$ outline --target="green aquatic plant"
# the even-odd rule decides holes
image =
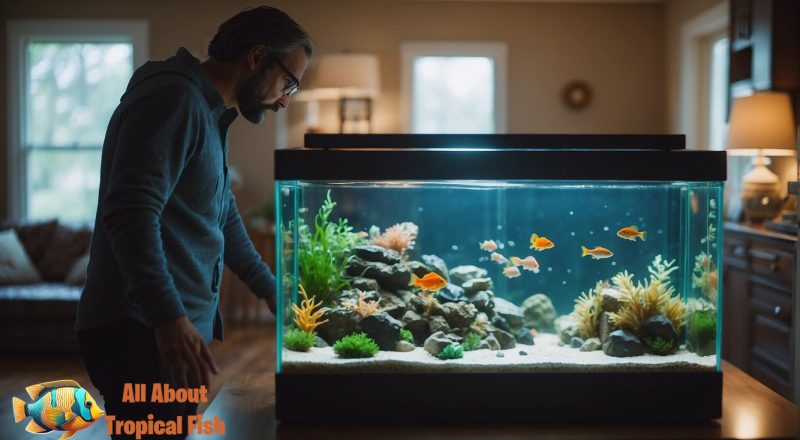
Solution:
[[[613,277],[612,282],[620,294],[621,308],[616,312],[610,312],[609,317],[615,329],[628,329],[638,336],[641,324],[650,317],[656,315],[664,315],[671,321],[676,330],[680,331],[685,324],[687,307],[675,290],[669,277],[670,273],[678,269],[674,264],[675,260],[669,261],[663,260],[659,254],[648,268],[651,275],[649,280],[645,280],[644,285],[640,282],[633,284],[633,275],[625,271]]]
[[[336,203],[332,201],[329,189],[323,203],[314,219],[314,231],[307,225],[302,218],[298,218],[298,249],[299,281],[311,291],[315,292],[316,297],[326,306],[332,306],[341,291],[349,287],[349,282],[345,275],[347,260],[351,253],[352,249],[364,240],[361,235],[353,232],[353,228],[349,225],[347,219],[339,219],[337,223],[330,220],[331,215]]]
[[[333,351],[341,358],[368,358],[372,357],[379,352],[379,347],[373,339],[363,333],[356,333],[345,336],[333,344]]]
[[[702,356],[710,355],[716,353],[716,332],[717,328],[716,315],[716,311],[712,310],[696,310],[690,316],[688,328],[688,336],[691,343],[690,346],[691,350]]]
[[[415,343],[415,341],[412,332],[406,328],[402,328],[400,331],[400,336],[401,340],[404,340],[411,343]]]
[[[576,323],[578,331],[582,338],[586,339],[598,336],[598,332],[601,312],[601,290],[609,286],[603,281],[598,281],[593,289],[590,289],[586,292],[581,292],[580,296],[576,299],[574,309],[571,314],[572,320]]]
[[[464,351],[472,351],[477,349],[481,341],[481,336],[473,332],[469,332],[464,338],[463,342],[462,347]]]
[[[452,343],[446,347],[439,353],[438,358],[442,360],[446,360],[457,359],[463,358],[464,354],[464,351],[460,344]]]
[[[284,347],[292,351],[302,352],[306,352],[316,344],[316,333],[294,329],[290,329],[285,334],[283,340]]]
[[[692,274],[692,284],[694,288],[698,288],[702,294],[704,298],[713,304],[716,304],[717,298],[718,276],[718,269],[711,256],[704,252],[702,252],[695,257],[695,263]]]
[[[659,336],[654,337],[656,338],[644,338],[643,341],[644,343],[650,350],[653,354],[664,356],[672,354],[677,350],[677,348],[672,340],[668,340],[664,339]]]

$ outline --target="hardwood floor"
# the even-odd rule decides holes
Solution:
[[[39,440],[46,438],[58,439],[58,434],[48,434],[52,437],[45,437],[24,431],[29,419],[14,425],[11,405],[13,396],[26,401],[30,400],[25,390],[27,386],[38,383],[63,379],[72,379],[81,384],[103,408],[102,396],[89,380],[81,356],[71,356],[47,358],[13,358],[5,356],[0,358],[0,429],[0,439]],[[249,372],[275,371],[275,331],[273,322],[262,326],[226,329],[224,342],[215,341],[209,346],[220,369],[220,374],[212,377],[208,395],[210,402],[217,394],[222,386],[232,377]],[[106,422],[102,419],[88,428],[80,432],[75,438],[79,440],[91,440],[108,439]],[[209,404],[202,402],[197,411],[202,413]]]

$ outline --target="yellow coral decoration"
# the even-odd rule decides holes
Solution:
[[[300,330],[307,332],[313,332],[315,328],[324,323],[328,320],[318,321],[328,309],[326,308],[322,308],[314,312],[314,309],[321,306],[321,303],[316,303],[315,296],[309,299],[305,290],[302,285],[298,285],[304,299],[301,302],[300,307],[292,303],[292,308],[296,316],[294,320],[295,323]]]
[[[357,313],[363,318],[373,315],[377,310],[378,303],[381,301],[379,299],[375,301],[365,302],[366,294],[367,293],[359,289],[358,288],[359,298],[357,302],[348,302],[343,304],[353,311]]]

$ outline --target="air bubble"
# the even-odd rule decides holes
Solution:
[[[497,229],[498,231],[502,230],[502,225],[497,225]]]
[[[553,268],[552,267],[548,267],[548,272],[552,272]]]
[[[569,214],[570,215],[574,215],[574,211],[570,211]]]
[[[613,262],[612,260],[611,264],[612,266],[616,266],[616,262]]]
[[[606,226],[602,229],[605,231],[609,231],[610,228],[607,226]]]
[[[505,246],[503,243],[499,243],[498,246],[499,249],[504,249],[504,245]]]
[[[589,231],[589,234],[592,235],[595,233],[593,231]]]
[[[423,212],[424,210],[424,208],[423,207],[419,207],[418,210],[418,212]]]
[[[643,217],[639,217],[638,220],[639,222],[643,222],[644,220],[644,218]]]
[[[571,236],[575,236],[576,235],[575,232],[571,232],[570,234]]]
[[[659,229],[655,232],[660,235],[664,233],[663,229]]]
[[[451,248],[453,251],[457,251],[459,249],[457,245],[452,245]]]
[[[568,274],[572,272],[572,270],[571,269],[567,269],[566,271]]]
[[[566,281],[562,281],[562,285],[566,285],[568,283]]]
[[[515,246],[515,242],[513,241],[509,241],[508,243],[509,247],[513,247]]]

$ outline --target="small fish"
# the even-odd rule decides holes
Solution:
[[[65,440],[71,438],[79,431],[92,425],[104,413],[85,389],[75,381],[69,380],[61,380],[28,386],[26,390],[33,401],[32,403],[27,403],[13,396],[12,403],[15,422],[18,423],[30,415],[32,419],[25,428],[28,432],[40,434],[55,431],[66,431],[58,440]]]
[[[514,256],[510,258],[511,263],[515,266],[522,266],[526,270],[538,272],[539,268],[539,264],[537,260],[533,256],[529,256],[524,259],[519,258]]]
[[[497,243],[493,240],[486,240],[480,243],[479,242],[480,249],[491,252],[494,252],[498,247]]]
[[[598,246],[592,249],[588,249],[586,246],[581,246],[582,252],[582,257],[589,255],[594,259],[599,259],[608,258],[613,256],[613,252],[606,248]]]
[[[537,337],[539,333],[538,332],[535,328],[530,328],[529,333],[530,331],[531,336],[535,338],[536,337]]]
[[[636,225],[625,227],[621,229],[617,232],[617,236],[624,239],[636,241],[637,236],[641,241],[645,241],[646,237],[646,231],[639,231]]]
[[[552,248],[554,247],[554,243],[545,237],[541,237],[535,233],[533,233],[530,238],[531,245],[530,248],[539,251]]]
[[[499,264],[504,264],[508,263],[508,259],[506,258],[502,255],[496,252],[493,252],[490,256],[491,260],[496,262]]]
[[[503,269],[503,273],[506,277],[511,278],[519,277],[522,274],[516,266],[508,266]]]
[[[448,282],[443,278],[434,272],[430,272],[421,278],[412,273],[411,279],[408,285],[410,286],[414,286],[420,289],[430,291],[437,291],[446,286]]]

